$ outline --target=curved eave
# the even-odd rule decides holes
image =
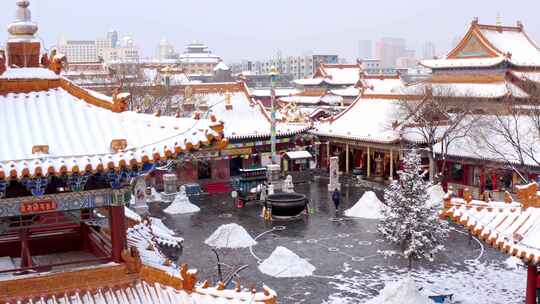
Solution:
[[[451,153],[449,152],[445,154],[449,157],[459,158],[479,161],[483,161],[503,164],[506,165],[522,166],[522,164],[517,161],[513,160],[504,160],[488,157],[481,155],[475,155],[475,156],[456,153]],[[525,167],[535,169],[540,169],[540,165],[532,163],[527,163],[526,162]],[[435,150],[435,154],[442,155],[442,153]]]
[[[270,138],[271,134],[268,132],[269,133],[251,134],[245,134],[225,136],[225,137],[230,140],[234,140],[265,139]],[[283,132],[277,132],[276,136],[279,137],[288,137],[300,134],[305,132],[311,129],[311,127],[306,127],[295,130]]]
[[[402,141],[399,138],[397,139],[388,140],[379,138],[368,137],[362,136],[347,135],[341,134],[331,133],[316,131],[310,131],[312,134],[324,137],[331,138],[345,139],[350,140],[369,143],[378,144],[387,144],[389,145],[398,144]]]
[[[500,58],[500,60],[482,64],[465,63],[453,64],[446,64],[436,65],[430,64],[425,61],[420,61],[419,64],[424,67],[431,69],[442,69],[465,68],[485,68],[496,67],[504,62],[508,62],[508,60],[504,58]],[[457,61],[472,60],[470,61],[477,60],[483,60],[477,58],[475,59],[441,59],[441,60],[448,61],[459,60]],[[494,58],[486,58],[488,61]],[[437,61],[436,59],[431,61]]]
[[[505,254],[513,256],[527,263],[531,263],[537,265],[540,263],[540,251],[535,248],[531,248],[525,244],[520,244],[519,241],[509,240],[514,236],[507,236],[498,231],[496,227],[491,227],[480,222],[476,219],[470,216],[466,211],[473,209],[479,211],[486,208],[489,212],[494,212],[503,211],[487,206],[476,206],[472,204],[452,204],[440,213],[441,217],[446,218],[450,218],[455,222],[459,224],[469,231],[473,235],[477,237],[493,248]],[[526,210],[521,210],[524,208],[517,207],[508,207],[511,213],[518,212],[527,212],[530,208]],[[507,219],[503,219],[501,222]]]
[[[93,174],[113,170],[117,171],[122,170],[130,170],[135,167],[140,167],[146,164],[150,164],[169,159],[176,159],[184,153],[205,149],[208,150],[216,150],[223,149],[229,143],[228,139],[222,137],[222,133],[212,132],[206,132],[206,139],[193,142],[176,143],[170,146],[166,145],[162,146],[158,143],[152,145],[145,148],[132,148],[121,152],[98,155],[88,155],[66,156],[51,157],[43,156],[30,159],[18,160],[10,160],[0,162],[0,180],[16,180],[26,178],[31,178],[42,177],[65,174],[76,174],[89,173]]]

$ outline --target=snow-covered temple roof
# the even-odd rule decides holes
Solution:
[[[339,89],[334,89],[330,90],[331,93],[338,96],[347,97],[353,97],[355,98],[360,95],[361,92],[360,89],[354,86],[348,86],[350,87]]]
[[[56,294],[37,297],[29,297],[23,300],[19,299],[12,303],[27,304],[119,304],[233,304],[258,304],[275,303],[275,293],[266,287],[265,291],[268,295],[261,293],[254,294],[246,291],[237,292],[234,290],[219,290],[218,287],[196,288],[195,292],[191,292],[158,283],[145,280],[136,280],[131,282],[125,282],[116,286],[104,286],[98,289],[90,288],[86,289],[82,286],[79,290],[67,291]]]
[[[285,103],[292,103],[304,105],[309,105],[313,106],[320,105],[340,105],[343,101],[343,96],[332,94],[334,93],[322,91],[324,92],[304,92],[289,96],[279,98],[279,101]]]
[[[115,104],[121,103],[120,98],[127,99],[129,95],[120,95],[111,99],[78,87],[66,79],[49,80],[42,84],[42,75],[50,76],[48,70],[35,68],[31,73],[16,73],[22,79],[0,78],[0,86],[12,88],[0,92],[0,113],[4,122],[3,132],[5,141],[0,150],[0,176],[19,177],[62,172],[93,171],[145,163],[172,156],[178,153],[209,144],[215,140],[222,141],[223,123],[210,119],[196,120],[185,118],[168,118],[123,111],[115,108]],[[38,90],[24,89],[33,85],[37,86]],[[32,75],[37,75],[31,80]]]
[[[360,89],[364,95],[391,95],[400,93],[400,89],[406,85],[399,74],[393,75],[374,75],[362,73],[356,87]]]
[[[487,25],[479,24],[476,18],[472,23],[468,31],[461,41],[445,58],[441,59],[423,60],[421,64],[429,68],[436,69],[486,67],[493,67],[505,62],[517,67],[540,67],[540,50],[533,40],[527,35],[521,22],[518,22],[517,26]]]
[[[301,90],[294,88],[276,88],[275,91],[275,96],[277,97],[281,97],[293,95],[297,94],[301,92]],[[252,96],[257,98],[266,97],[271,97],[271,91],[268,87],[268,89],[255,89],[249,88],[250,92]]]
[[[326,121],[320,122],[312,131],[315,135],[342,138],[369,142],[378,143],[394,143],[400,140],[400,131],[395,126],[401,117],[400,112],[401,111],[400,101],[393,99],[378,99],[364,98],[360,97],[350,106],[344,111]]]
[[[538,193],[538,187],[536,183],[524,186],[518,186],[517,202],[512,199],[510,194],[506,194],[505,202],[488,202],[472,200],[470,195],[464,194],[465,199],[453,198],[448,194],[445,198],[444,209],[440,216],[450,217],[465,228],[488,244],[504,253],[517,257],[528,263],[538,264],[540,260],[540,197]]]
[[[319,68],[316,71],[312,78],[303,79],[299,79],[294,81],[297,85],[306,86],[316,86],[325,83],[330,85],[347,86],[355,85],[358,81],[362,72],[362,68],[360,64],[321,64]]]
[[[202,117],[209,117],[213,115],[225,123],[224,132],[225,137],[229,139],[247,139],[264,138],[270,136],[271,120],[270,115],[260,102],[251,97],[247,88],[244,83],[239,82],[237,83],[221,83],[195,84],[188,86],[192,91],[192,96],[200,102],[204,102],[208,107],[208,111]],[[277,123],[277,136],[291,136],[303,132],[309,128],[307,125],[303,125],[282,123]]]
[[[437,97],[460,98],[503,98],[507,97],[520,98],[528,98],[529,94],[519,85],[521,81],[512,77],[512,71],[505,74],[481,75],[447,74],[436,74],[421,82],[396,88],[393,92],[405,95],[424,95],[426,90],[430,90],[430,94]]]
[[[447,155],[452,157],[483,160],[505,164],[521,165],[521,161],[516,151],[516,147],[511,144],[507,136],[506,132],[500,132],[495,129],[498,126],[507,126],[508,130],[515,138],[519,137],[523,160],[525,166],[535,167],[539,167],[540,156],[539,135],[531,130],[535,130],[535,126],[534,117],[523,115],[472,115],[467,117],[458,125],[457,129],[463,130],[466,128],[471,128],[466,137],[457,137],[445,147]],[[434,146],[435,153],[442,151],[442,144],[439,143]]]

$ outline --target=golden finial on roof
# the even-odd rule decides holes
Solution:
[[[497,13],[496,21],[496,25],[498,26],[502,26],[502,18],[500,13]]]

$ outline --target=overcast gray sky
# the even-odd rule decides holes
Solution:
[[[526,30],[535,41],[540,41],[540,0],[519,0],[512,2],[505,0],[386,0],[372,1],[350,0],[275,0],[271,1],[251,0],[151,0],[31,0],[32,17],[40,26],[39,34],[48,46],[56,44],[62,34],[68,39],[94,39],[105,34],[110,29],[117,29],[121,35],[131,35],[147,56],[154,56],[156,44],[165,37],[181,50],[185,44],[195,40],[204,42],[227,62],[243,59],[261,59],[275,54],[278,49],[285,55],[299,55],[307,51],[331,51],[351,59],[357,54],[357,40],[362,39],[377,39],[381,37],[405,37],[410,48],[418,50],[424,41],[434,41],[440,51],[446,51],[455,38],[462,35],[474,16],[478,16],[483,23],[494,23],[499,12],[504,24],[514,24],[518,20],[523,20]],[[15,9],[15,0],[1,0],[0,5],[0,25],[12,22]],[[6,40],[7,34],[4,30],[0,35],[2,41]]]

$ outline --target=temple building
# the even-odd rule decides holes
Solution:
[[[179,61],[182,67],[188,75],[212,75],[215,67],[221,62],[221,58],[210,51],[207,46],[202,43],[194,42],[186,46],[185,52],[179,55]]]
[[[328,166],[330,157],[335,156],[339,157],[341,172],[347,174],[353,173],[367,178],[382,181],[395,177],[401,156],[401,147],[405,144],[418,142],[406,131],[405,116],[400,106],[403,96],[401,92],[405,84],[399,75],[371,75],[360,72],[357,82],[353,88],[358,91],[358,96],[353,103],[340,113],[316,123],[311,132],[319,137],[321,143],[318,163],[323,167]]]
[[[224,136],[230,143],[220,151],[196,153],[187,157],[193,160],[185,163],[183,168],[178,171],[179,179],[182,183],[195,182],[200,183],[207,192],[226,192],[230,190],[230,178],[239,174],[239,169],[249,169],[255,167],[264,167],[270,163],[270,141],[271,119],[270,114],[260,102],[254,99],[243,82],[192,84],[181,86],[170,86],[166,94],[160,94],[157,87],[152,91],[148,89],[144,96],[133,96],[133,106],[138,109],[147,112],[167,113],[172,116],[193,117],[202,119],[214,116],[224,123]],[[277,122],[277,150],[283,153],[295,149],[298,143],[297,138],[311,127],[308,123],[297,123]]]
[[[344,88],[356,85],[360,77],[362,70],[361,64],[321,64],[314,73],[311,78],[299,79],[294,81],[295,84],[307,90],[315,89],[316,90],[324,89]]]
[[[94,90],[102,88],[113,87],[119,87],[119,77],[116,78],[115,71],[108,66],[103,62],[98,62],[76,63],[70,62],[65,71],[62,71],[61,75],[67,78],[77,85]]]
[[[419,84],[411,86],[403,91],[404,94],[411,93],[421,93],[427,86],[435,93],[448,97],[449,101],[454,101],[457,107],[464,104],[475,109],[479,113],[487,113],[500,110],[505,105],[501,101],[511,101],[516,104],[524,104],[531,96],[531,87],[527,82],[540,82],[540,49],[527,34],[522,23],[518,21],[516,26],[492,25],[479,24],[477,17],[472,22],[468,31],[459,43],[445,58],[425,60],[420,63],[424,66],[432,70],[433,76]]]
[[[207,283],[197,283],[197,271],[172,262],[161,252],[160,243],[177,244],[180,240],[166,232],[156,236],[164,227],[151,218],[128,220],[125,207],[130,199],[129,181],[166,161],[182,159],[187,152],[218,150],[228,144],[223,134],[224,124],[211,116],[207,118],[165,118],[125,111],[129,94],[117,93],[110,97],[86,90],[59,75],[67,59],[60,54],[40,54],[41,46],[35,35],[39,28],[31,19],[28,0],[17,0],[16,20],[8,28],[10,34],[5,51],[0,52],[0,114],[3,118],[5,140],[0,153],[0,303],[243,303],[276,304],[276,294],[265,286],[262,292],[240,289],[226,290],[222,283],[213,288]]]
[[[401,90],[401,94],[424,95],[427,91],[441,101],[454,105],[454,112],[467,111],[474,113],[463,124],[480,122],[478,128],[469,136],[455,140],[447,147],[437,143],[435,150],[441,156],[446,149],[445,186],[449,186],[457,192],[462,192],[466,187],[470,190],[474,198],[502,200],[505,191],[516,192],[516,186],[528,180],[536,180],[540,175],[540,166],[535,160],[539,154],[534,148],[526,156],[520,159],[519,152],[502,134],[493,134],[490,138],[493,143],[491,147],[474,137],[480,135],[477,131],[497,120],[515,119],[511,116],[520,113],[518,134],[529,134],[521,137],[522,145],[535,146],[527,141],[538,139],[530,136],[534,127],[533,119],[526,119],[527,113],[533,113],[538,109],[540,78],[540,48],[527,34],[522,23],[518,21],[516,26],[492,25],[480,24],[476,18],[471,24],[469,29],[457,46],[443,59],[424,60],[421,64],[432,69],[433,75],[423,82],[405,87]],[[441,160],[438,167],[442,169],[443,165]]]

